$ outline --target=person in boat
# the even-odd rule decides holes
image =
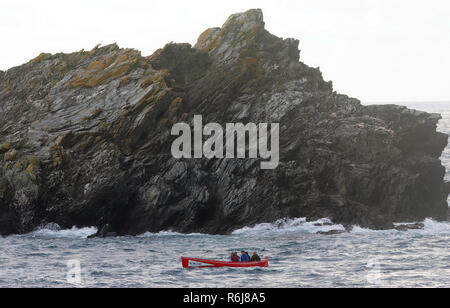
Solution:
[[[240,259],[237,253],[235,252],[231,254],[231,262],[239,262],[240,260]]]
[[[240,261],[243,262],[250,262],[250,258],[247,252],[243,251],[241,251],[241,257]]]
[[[252,256],[250,261],[253,262],[257,262],[261,261],[261,259],[257,253],[258,252],[254,252]]]

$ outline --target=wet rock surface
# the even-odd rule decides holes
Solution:
[[[319,235],[338,235],[346,232],[347,231],[339,230],[332,230],[328,231],[320,231],[316,233]]]
[[[394,228],[398,231],[403,231],[416,230],[420,230],[424,228],[424,224],[422,223],[413,223],[411,224],[404,224],[398,225]]]
[[[298,40],[278,38],[265,30],[261,10],[252,10],[230,17],[222,27],[209,29],[201,35],[195,46],[170,43],[147,58],[134,49],[121,49],[115,44],[70,54],[42,54],[28,63],[0,73],[0,234],[29,232],[39,225],[52,222],[64,227],[98,226],[102,236],[171,230],[181,232],[227,233],[237,228],[287,217],[329,218],[335,223],[381,229],[394,228],[393,222],[415,221],[428,217],[447,220],[449,186],[443,180],[445,170],[438,158],[447,144],[447,135],[435,131],[440,116],[396,106],[362,106],[358,100],[334,92],[331,82],[325,82],[319,70],[299,62]],[[191,123],[194,115],[202,115],[204,123],[280,123],[280,166],[274,170],[260,170],[260,161],[253,159],[173,159],[170,150],[174,137],[170,135],[171,126],[180,122]]]

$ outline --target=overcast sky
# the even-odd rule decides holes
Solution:
[[[202,0],[184,1],[168,0],[162,1],[142,0],[88,0],[66,1],[41,0],[37,1],[15,0],[0,2],[0,31],[1,37],[0,60],[0,71],[22,64],[42,53],[71,52],[83,49],[89,50],[99,43],[106,44],[117,42],[120,47],[137,49],[147,56],[170,41],[195,43],[198,36],[207,28],[222,25],[230,14],[253,8],[263,8],[267,30],[278,36],[300,39],[301,60],[308,65],[320,68],[326,80],[332,80],[336,91],[358,98],[366,102],[450,101],[450,2],[445,0],[275,0],[265,1],[232,0],[222,1]]]

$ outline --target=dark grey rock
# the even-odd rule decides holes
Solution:
[[[394,228],[399,231],[417,230],[425,228],[423,223],[413,223],[411,224],[406,224],[398,225]]]
[[[347,231],[339,230],[331,230],[329,231],[320,231],[316,233],[319,235],[336,235],[341,234],[346,232]]]

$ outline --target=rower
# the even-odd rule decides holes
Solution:
[[[253,262],[257,262],[261,261],[261,259],[257,253],[258,252],[254,252],[252,256],[250,261]]]
[[[250,262],[250,258],[247,252],[243,251],[241,251],[241,260],[239,261],[244,262]]]

